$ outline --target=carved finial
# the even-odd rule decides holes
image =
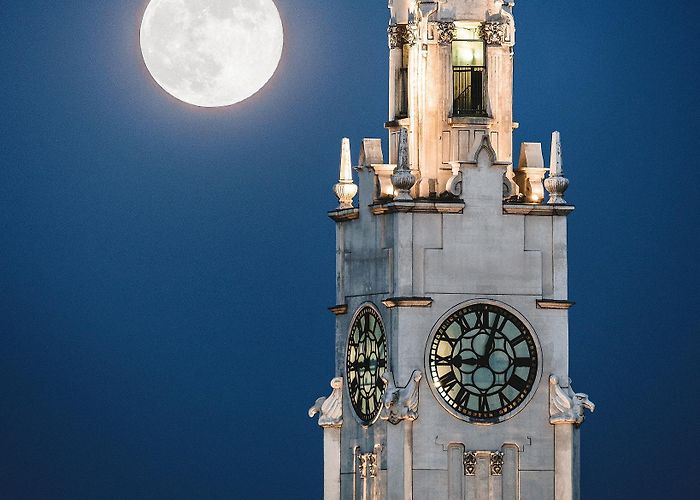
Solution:
[[[338,209],[347,209],[353,207],[353,199],[358,190],[358,186],[353,183],[352,172],[350,148],[350,143],[348,138],[343,138],[342,142],[339,181],[334,187],[334,191],[340,202]]]
[[[550,175],[554,176],[558,176],[563,175],[562,153],[561,148],[561,139],[560,134],[557,130],[552,133],[552,138],[550,156]]]
[[[571,382],[569,379],[567,387],[562,387],[559,376],[554,375],[550,375],[549,383],[550,385],[550,423],[554,425],[563,424],[571,424],[578,425],[582,424],[585,418],[585,410],[587,409],[592,412],[595,410],[595,404],[588,399],[588,395],[583,393],[575,393],[571,387]]]
[[[392,424],[396,425],[403,420],[413,421],[418,418],[419,388],[419,384],[423,374],[418,370],[414,370],[409,381],[406,386],[401,388],[396,386],[393,375],[391,371],[386,371],[382,376],[386,388],[384,398],[383,407],[379,417],[383,420],[387,420]]]
[[[520,190],[526,198],[529,203],[540,203],[544,201],[544,191],[543,180],[547,170],[545,167],[541,143],[522,143],[520,153],[518,169],[516,176],[520,185]]]
[[[317,399],[314,405],[309,409],[308,414],[310,418],[319,413],[318,425],[325,428],[338,428],[342,426],[342,392],[343,380],[340,376],[333,379],[330,384],[333,389],[332,393],[328,398],[322,397]]]
[[[416,181],[416,177],[412,174],[409,166],[408,149],[408,134],[407,129],[403,128],[399,130],[398,153],[398,163],[391,178],[395,191],[394,199],[398,201],[408,201],[412,200],[410,192]]]
[[[552,135],[550,158],[550,170],[549,177],[545,180],[544,185],[550,195],[548,204],[567,204],[563,196],[569,185],[569,180],[563,176],[563,167],[561,141],[560,133],[555,130]]]

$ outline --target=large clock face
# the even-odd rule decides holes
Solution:
[[[517,316],[503,308],[490,303],[476,303],[458,309],[449,315],[439,326],[429,341],[427,355],[427,360],[434,390],[443,404],[455,415],[477,423],[494,423],[503,420],[527,399],[533,389],[538,375],[538,353],[535,339],[523,322]]]
[[[356,314],[349,335],[346,366],[348,391],[353,408],[362,422],[368,424],[374,422],[381,408],[384,385],[381,377],[386,368],[386,338],[382,322],[379,313],[373,306],[365,305]]]

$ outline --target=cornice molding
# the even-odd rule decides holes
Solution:
[[[346,209],[339,209],[328,212],[328,217],[337,222],[345,222],[354,220],[359,219],[360,214],[358,208],[350,208]]]
[[[400,307],[398,308],[420,308],[431,307],[433,300],[431,297],[390,297],[381,302],[389,309]]]
[[[530,204],[508,203],[503,205],[503,213],[506,215],[521,215],[544,216],[569,216],[576,208],[572,205],[544,205]]]
[[[429,201],[415,200],[406,202],[396,201],[390,201],[383,203],[375,203],[370,205],[370,209],[374,215],[379,215],[393,213],[444,213],[459,214],[463,213],[465,204],[462,200],[446,201]]]
[[[541,299],[536,301],[537,308],[540,309],[568,310],[574,306],[575,302],[564,300]]]

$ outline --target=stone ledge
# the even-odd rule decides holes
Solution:
[[[393,120],[392,120],[385,122],[384,127],[388,129],[405,127],[409,125],[410,121],[408,117],[403,117],[405,118],[400,118]]]
[[[447,118],[448,124],[456,126],[461,126],[459,125],[468,126],[489,126],[495,121],[492,117],[485,115],[475,115],[471,116],[452,116]]]
[[[348,313],[348,305],[346,304],[339,304],[341,305],[337,305],[329,307],[328,306],[328,310],[332,313],[337,316],[344,315]]]
[[[351,208],[347,209],[339,209],[328,212],[328,216],[336,222],[342,222],[354,220],[358,219],[360,215],[359,208]]]
[[[438,213],[459,214],[463,213],[465,203],[460,200],[455,201],[408,201],[404,202],[400,201],[391,201],[384,203],[379,203],[370,205],[370,209],[374,215],[378,215],[390,213]]]
[[[426,307],[431,307],[433,300],[431,297],[391,297],[381,301],[388,309],[399,307],[407,308]]]
[[[575,305],[575,302],[564,300],[541,299],[536,301],[537,308],[540,309],[568,310]]]
[[[503,213],[507,215],[521,215],[544,216],[569,216],[576,208],[572,205],[548,205],[526,204],[517,204],[503,204]]]

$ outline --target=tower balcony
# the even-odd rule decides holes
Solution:
[[[487,116],[485,95],[486,91],[486,66],[453,66],[453,85],[454,91],[453,110],[452,112],[453,116]]]

